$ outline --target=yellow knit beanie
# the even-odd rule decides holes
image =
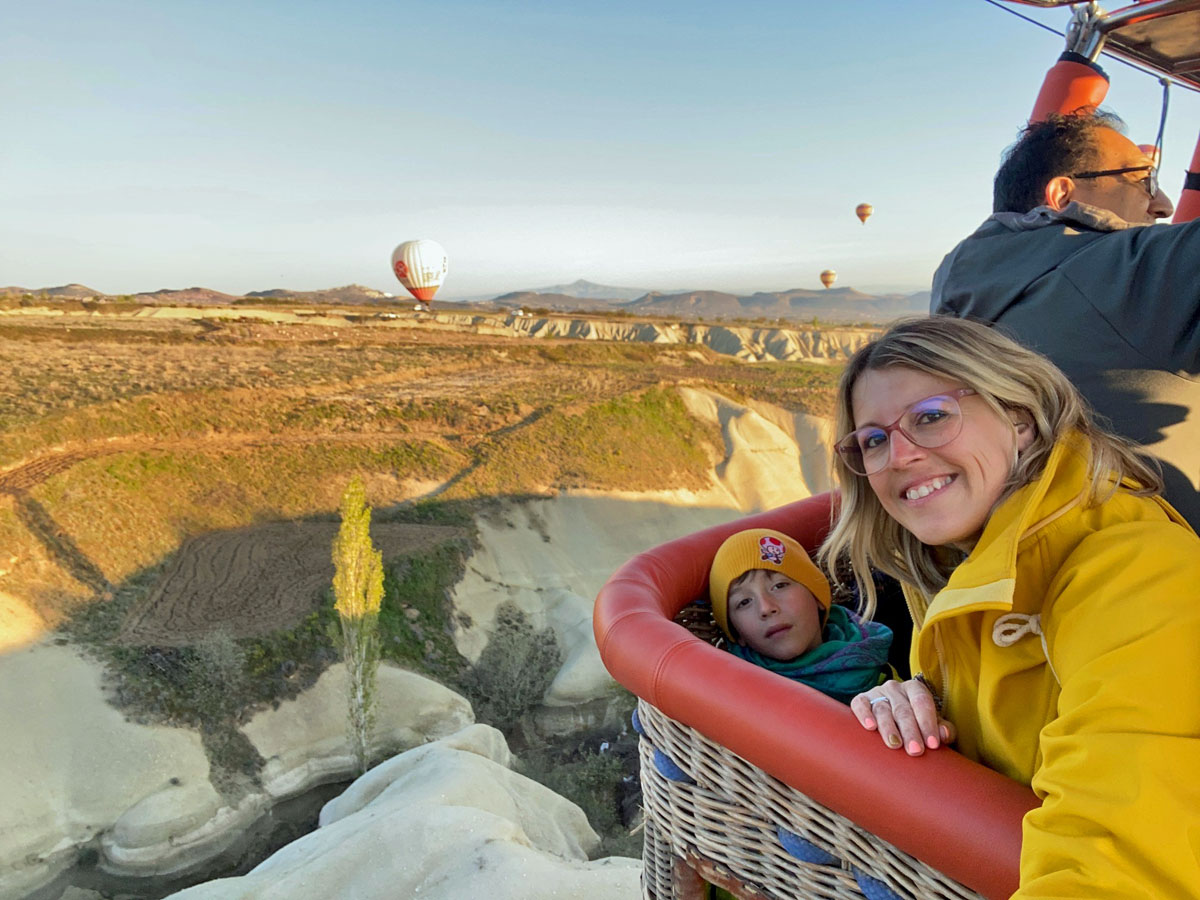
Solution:
[[[715,555],[710,571],[709,590],[714,619],[728,637],[734,639],[729,626],[727,602],[730,584],[746,572],[756,569],[762,569],[780,572],[811,591],[825,613],[831,605],[831,591],[828,581],[798,542],[782,533],[768,529],[750,529],[736,533],[725,540]]]

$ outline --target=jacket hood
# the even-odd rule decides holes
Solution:
[[[1056,268],[1100,234],[1132,228],[1144,227],[1127,222],[1110,211],[1072,201],[1062,211],[1043,206],[1024,214],[1007,212],[993,214],[973,233],[946,256],[934,276],[931,303],[931,312],[994,321],[1027,292],[1032,284]]]

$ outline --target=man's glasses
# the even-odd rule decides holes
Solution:
[[[1067,176],[1076,179],[1090,179],[1109,176],[1116,176],[1128,173],[1139,172],[1148,172],[1148,176],[1135,182],[1131,182],[1144,188],[1152,199],[1158,192],[1159,188],[1156,167],[1152,165],[1141,165],[1107,170],[1093,171],[1077,173]]]
[[[890,459],[890,435],[898,429],[911,443],[923,448],[930,449],[948,444],[960,434],[962,429],[962,414],[958,399],[977,392],[970,388],[962,388],[923,399],[910,406],[895,422],[885,426],[867,426],[854,431],[837,442],[835,446],[847,467],[859,475],[870,476],[886,468]]]

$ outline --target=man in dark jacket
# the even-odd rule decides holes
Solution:
[[[1172,213],[1172,205],[1158,189],[1154,160],[1122,134],[1120,119],[1101,113],[1052,117],[1030,125],[1007,153],[995,180],[993,215],[946,257],[934,276],[931,312],[991,322],[1055,361],[1117,432],[1144,445],[1162,464],[1168,500],[1200,531],[1200,220],[1174,225],[1152,225]]]

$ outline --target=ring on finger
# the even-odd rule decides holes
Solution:
[[[871,708],[874,708],[877,704],[882,703],[888,703],[890,706],[890,701],[888,697],[884,696],[881,696],[870,699],[869,704]]]

